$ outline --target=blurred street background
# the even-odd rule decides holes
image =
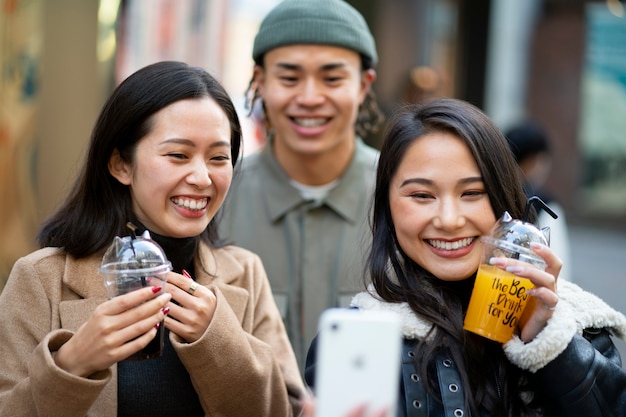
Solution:
[[[626,314],[626,272],[620,262],[626,258],[626,234],[593,228],[577,226],[579,227],[570,227],[570,231],[573,272],[572,281],[584,288],[594,293],[620,312]],[[620,350],[623,363],[626,359],[626,342],[618,339],[616,344]]]
[[[622,0],[351,0],[351,4],[362,12],[375,35],[380,60],[374,89],[383,112],[389,115],[401,104],[443,96],[462,98],[481,108],[504,130],[521,120],[533,120],[543,125],[552,140],[553,162],[545,186],[562,207],[569,229],[571,248],[569,269],[573,281],[597,294],[619,310],[626,313],[626,274],[620,262],[626,258],[626,27]],[[243,97],[252,73],[252,40],[262,18],[279,0],[0,0],[0,291],[16,258],[35,249],[34,235],[40,223],[60,201],[78,168],[100,107],[117,84],[140,67],[159,60],[180,60],[206,68],[222,81],[238,107],[244,127],[244,153],[254,151],[265,141],[248,116]],[[380,134],[363,139],[376,147],[380,142]],[[626,343],[619,344],[626,359]]]

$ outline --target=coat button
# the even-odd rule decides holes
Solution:
[[[419,408],[421,407],[421,402],[417,400],[414,400],[412,404],[414,408],[418,409]]]
[[[450,359],[444,359],[443,361],[443,365],[448,368],[450,368],[452,365],[452,360]]]
[[[450,392],[454,392],[453,393],[458,391],[458,385],[457,385],[453,383],[451,384],[450,384],[448,388],[449,388]]]
[[[463,417],[464,413],[464,411],[460,409],[455,409],[454,412],[454,416],[457,417]]]
[[[419,382],[419,376],[416,374],[411,374],[411,377],[412,381],[417,382]]]

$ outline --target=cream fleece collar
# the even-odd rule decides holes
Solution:
[[[362,310],[383,311],[391,311],[399,315],[402,324],[401,328],[404,338],[409,339],[423,339],[431,328],[432,324],[418,316],[414,313],[406,302],[402,303],[389,303],[381,300],[371,284],[367,291],[357,294],[353,299],[351,303],[351,307],[356,307]]]
[[[522,342],[517,335],[503,346],[508,359],[521,368],[534,372],[543,367],[563,352],[575,334],[581,334],[585,328],[609,329],[613,335],[622,339],[626,339],[626,317],[606,304],[603,300],[591,293],[585,291],[575,284],[567,281],[561,281],[558,286],[559,302],[553,315],[544,329],[534,340],[528,343]],[[403,336],[407,339],[424,339],[431,327],[431,323],[415,314],[406,303],[388,303],[381,300],[371,285],[367,291],[357,294],[351,302],[351,306],[366,310],[384,310],[393,311],[401,317]]]

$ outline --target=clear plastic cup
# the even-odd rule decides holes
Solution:
[[[99,270],[103,277],[107,296],[111,298],[139,289],[149,286],[159,286],[164,288],[167,281],[167,274],[172,268],[161,247],[150,238],[149,232],[145,231],[141,237],[134,238],[129,236],[121,238],[116,236],[113,242],[104,255]],[[127,360],[147,359],[161,356],[164,342],[163,323],[161,323],[155,337],[145,348],[130,356]],[[155,296],[162,294],[165,289],[161,289]]]
[[[548,266],[531,248],[532,242],[549,246],[550,228],[540,228],[527,221],[532,206],[543,209],[554,218],[558,217],[538,196],[532,196],[527,200],[523,220],[516,220],[506,211],[494,226],[489,236],[481,237],[483,252],[464,322],[464,329],[504,344],[510,340],[531,299],[528,290],[535,287],[529,279],[515,275],[488,263],[491,257],[503,257],[515,259],[543,270]]]
[[[532,265],[537,268],[544,270],[546,266],[545,262],[530,249],[500,239],[484,236],[481,239],[483,247],[483,258],[478,270],[468,309],[465,316],[464,329],[501,343],[505,343],[510,340],[527,306],[530,296],[527,291],[535,286],[528,278],[519,277],[488,262],[491,257],[502,257],[513,258]]]

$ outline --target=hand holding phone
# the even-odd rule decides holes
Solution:
[[[320,316],[318,340],[318,361],[315,371],[316,417],[345,417],[358,406],[367,405],[367,415],[386,409],[386,417],[395,415],[400,376],[402,341],[399,316],[391,312],[336,308],[327,310]]]

